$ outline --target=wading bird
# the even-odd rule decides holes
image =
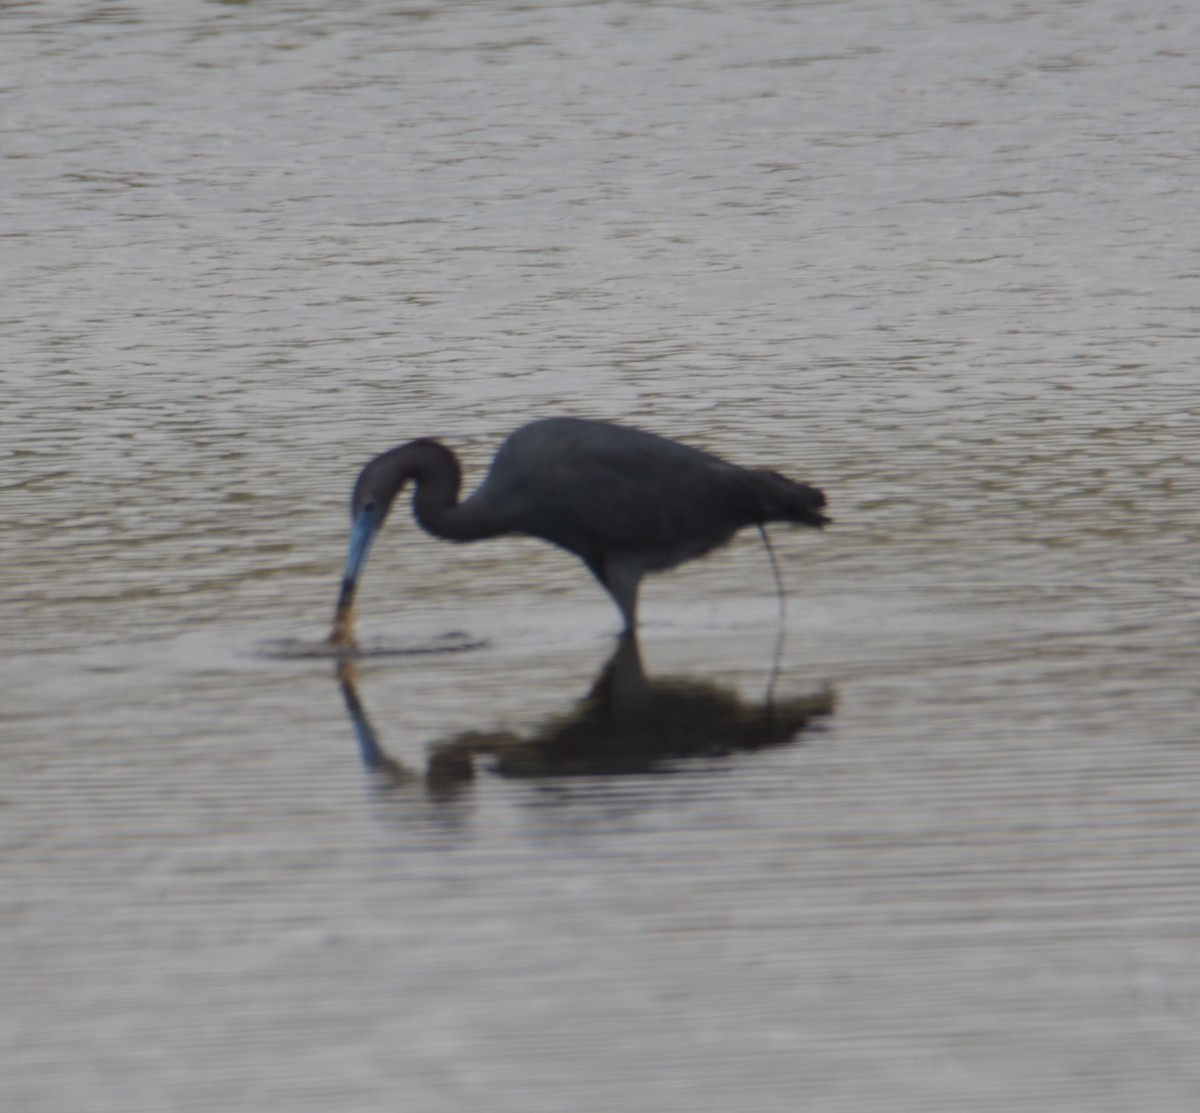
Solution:
[[[351,503],[352,527],[331,641],[334,646],[354,646],[353,604],[357,583],[371,545],[398,494],[411,479],[415,484],[413,511],[419,526],[438,537],[461,543],[512,534],[538,537],[577,555],[612,597],[623,617],[627,636],[636,634],[638,589],[644,574],[668,569],[726,543],[743,527],[781,521],[821,528],[829,520],[820,512],[826,502],[823,492],[770,471],[739,467],[706,452],[635,428],[599,421],[560,417],[535,421],[514,431],[502,444],[482,485],[460,503],[461,467],[453,452],[433,439],[418,439],[386,452],[365,464],[354,486]]]

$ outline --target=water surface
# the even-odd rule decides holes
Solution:
[[[647,1110],[1194,1110],[1199,1097],[1200,643],[1195,109],[1196,16],[1182,3],[1000,4],[322,4],[15,6],[0,16],[4,114],[3,486],[0,759],[3,1105],[17,1110]],[[359,661],[351,701],[331,662],[272,657],[272,641],[323,637],[333,610],[354,469],[377,451],[414,436],[444,436],[476,480],[502,436],[523,420],[558,413],[623,419],[826,487],[836,527],[775,534],[791,597],[781,644],[770,567],[754,537],[645,587],[641,702],[605,702],[618,616],[576,560],[528,540],[448,547],[397,514],[374,552],[360,601],[363,636],[404,646],[464,638],[476,651]],[[581,732],[617,740],[584,762],[553,747]],[[769,710],[830,705],[773,735]]]

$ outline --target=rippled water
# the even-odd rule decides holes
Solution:
[[[4,148],[2,358],[0,824],[5,846],[0,911],[2,1105],[21,1110],[853,1110],[1189,1110],[1200,1100],[1200,738],[1200,521],[1195,12],[1185,3],[837,3],[280,3],[9,5],[0,15]],[[397,515],[375,551],[360,599],[365,636],[406,645],[487,643],[471,652],[370,659],[338,677],[329,661],[281,659],[269,646],[324,635],[335,599],[354,469],[377,450],[418,435],[445,436],[477,478],[502,435],[531,415],[615,417],[823,485],[837,525],[825,534],[775,532],[791,595],[781,642],[769,564],[754,538],[646,585],[641,669],[609,660],[618,616],[575,560],[528,540],[446,547]]]

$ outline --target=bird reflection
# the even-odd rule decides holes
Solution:
[[[478,762],[503,776],[519,778],[635,774],[666,771],[684,759],[718,757],[790,743],[813,718],[833,713],[834,697],[828,686],[806,696],[748,702],[729,690],[709,682],[686,678],[649,679],[645,674],[636,640],[625,636],[598,675],[589,692],[570,713],[550,719],[527,736],[506,732],[469,731],[431,744],[426,770],[421,774],[390,757],[381,746],[360,697],[354,662],[344,659],[337,667],[337,679],[358,740],[363,764],[393,785],[416,785],[421,782],[432,795],[451,795],[474,777]]]

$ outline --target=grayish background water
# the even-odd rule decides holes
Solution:
[[[20,1110],[854,1110],[1194,1110],[1200,1101],[1200,823],[1197,379],[1197,12],[1185,2],[636,3],[25,4],[0,11],[3,155],[2,639],[0,1104]],[[783,746],[668,762],[666,775],[503,776],[482,756],[469,784],[363,769],[330,665],[265,657],[270,638],[322,636],[333,605],[354,468],[378,450],[416,435],[445,435],[476,478],[502,434],[529,417],[562,412],[619,418],[826,486],[838,525],[824,536],[777,534],[792,597],[777,695],[834,692],[837,709]],[[577,708],[609,654],[617,615],[573,559],[527,540],[454,548],[428,539],[399,514],[376,552],[362,592],[365,634],[421,642],[455,630],[490,642],[472,655],[377,660],[360,668],[359,694],[391,758],[418,772],[436,740],[544,731]],[[716,687],[760,709],[777,647],[772,581],[761,548],[751,539],[646,587],[644,645],[647,673]]]

